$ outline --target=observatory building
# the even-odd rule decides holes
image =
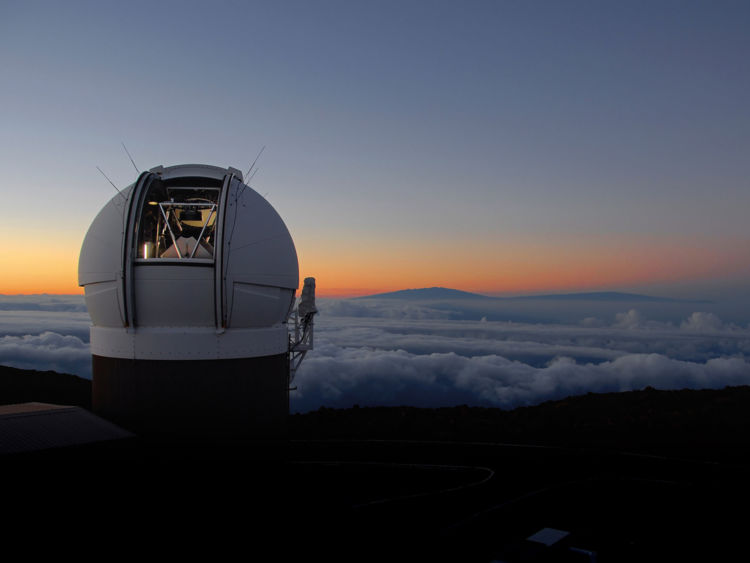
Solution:
[[[295,308],[299,277],[297,255],[292,238],[280,216],[267,201],[245,183],[239,169],[189,164],[154,168],[141,174],[136,182],[111,199],[95,218],[84,239],[79,260],[79,285],[83,287],[92,325],[90,331],[93,373],[93,406],[95,413],[135,432],[165,432],[265,434],[281,431],[288,414],[290,380],[312,342],[312,319],[315,312],[313,277],[306,279],[300,304]]]

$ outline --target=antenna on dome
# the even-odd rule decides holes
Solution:
[[[126,202],[128,200],[127,199],[111,180],[101,169],[99,166],[95,166],[104,177],[105,177],[118,193]]]
[[[265,148],[265,144],[261,149],[253,162],[248,169],[247,173],[244,176],[245,179],[242,183],[242,187],[235,195],[235,204],[243,194],[246,186],[249,186],[250,182],[259,169],[257,168],[250,174]]]
[[[259,168],[256,168],[253,172],[247,179],[245,182],[246,185],[249,185],[250,182],[257,172],[258,172]]]
[[[249,183],[249,178],[248,177],[251,171],[254,167],[263,152],[266,147],[265,148],[265,144],[261,149],[245,175],[245,178],[248,178],[247,182],[245,183]]]
[[[135,163],[133,159],[125,145],[124,142],[121,142],[122,145],[131,162],[136,170],[137,173],[140,174],[140,172]]]

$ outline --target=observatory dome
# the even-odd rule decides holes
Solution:
[[[289,232],[279,214],[262,196],[244,183],[240,170],[204,165],[188,164],[168,167],[159,166],[141,174],[136,182],[111,199],[94,219],[83,242],[79,262],[79,284],[84,288],[87,307],[92,320],[91,335],[91,354],[110,358],[167,360],[247,358],[287,353],[289,342],[286,323],[293,307],[299,282],[297,254]]]

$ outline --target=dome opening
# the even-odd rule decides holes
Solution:
[[[221,189],[220,184],[213,182],[213,186],[205,186],[206,182],[191,182],[192,178],[178,178],[179,181],[166,182],[159,180],[153,181],[142,199],[137,222],[136,256],[138,261],[150,261],[163,259],[194,260],[214,260],[214,251],[216,218],[218,214]]]

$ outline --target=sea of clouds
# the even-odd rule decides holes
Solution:
[[[38,295],[8,296],[0,295],[0,364],[24,369],[49,370],[78,375],[87,378],[91,378],[91,358],[89,344],[89,330],[90,320],[82,296]]]
[[[360,299],[318,299],[319,313],[315,322],[315,349],[308,353],[295,377],[290,406],[294,412],[304,412],[324,406],[345,408],[350,406],[401,405],[432,407],[462,404],[510,408],[583,393],[633,390],[649,386],[662,389],[713,388],[750,383],[750,326],[746,323],[723,320],[710,304],[696,303],[511,301],[494,300],[450,301],[419,301]],[[91,378],[88,319],[82,296],[0,296],[0,364],[29,369],[50,370]]]

